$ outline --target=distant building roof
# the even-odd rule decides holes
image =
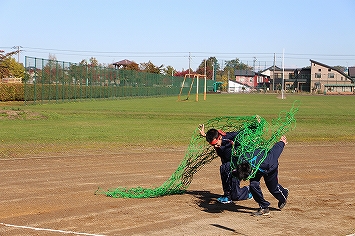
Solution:
[[[348,73],[350,77],[355,78],[355,67],[348,67]]]
[[[265,73],[264,72],[269,70],[270,71],[275,71],[273,70],[278,71],[284,71],[282,70],[287,71],[293,71],[297,69],[301,69],[299,68],[281,68],[275,65],[275,67],[273,66],[267,68],[261,71],[261,73]]]
[[[131,60],[124,59],[124,60],[119,61],[112,64],[117,68],[121,68],[119,67],[123,68],[122,67],[124,68],[132,64],[138,64],[133,61],[129,61]]]
[[[132,61],[126,59],[113,63],[113,65],[129,65],[133,63]]]
[[[282,70],[282,69],[275,65],[276,66],[272,66],[265,69],[260,72],[262,73],[268,70],[273,71],[275,68],[275,71]]]
[[[235,70],[235,71],[234,75],[237,76],[249,76],[253,77],[255,74],[255,72],[248,70]]]
[[[315,61],[311,59],[310,61],[312,62],[310,63],[314,63],[320,65],[324,67],[329,68],[336,71],[352,81],[353,82],[354,82],[350,75],[345,74],[343,71],[338,70],[338,69],[328,65]]]

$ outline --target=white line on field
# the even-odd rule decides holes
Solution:
[[[53,229],[39,228],[27,226],[13,225],[12,224],[0,223],[2,225],[9,227],[19,228],[35,230],[40,231],[58,232],[60,233],[69,234],[83,235],[92,236],[105,236],[103,235],[96,234],[84,233],[71,231],[57,230]]]

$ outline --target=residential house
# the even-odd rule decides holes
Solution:
[[[285,85],[286,83],[285,89],[288,90],[293,90],[296,92],[309,92],[311,91],[310,87],[311,69],[310,67],[306,67],[299,69],[295,69],[293,75],[290,74],[289,78],[285,80]]]
[[[242,88],[242,92],[243,91],[254,89],[269,89],[270,85],[269,81],[269,77],[260,73],[256,73],[252,71],[248,70],[237,70],[234,72],[235,78],[235,80],[230,80],[229,83],[230,89],[227,91],[232,92],[241,92],[240,88]]]
[[[241,93],[245,92],[247,93],[253,90],[253,87],[250,86],[239,82],[231,79],[231,80],[228,81],[228,93]]]
[[[310,59],[311,63],[310,82],[311,89],[313,92],[318,91],[325,93],[353,93],[355,85],[354,83],[355,79],[351,78],[350,76],[339,70],[335,68],[319,62]]]
[[[298,68],[294,69],[286,68],[283,69],[276,66],[269,67],[260,73],[270,76],[271,87],[275,90],[281,89],[282,83],[282,74],[284,74],[284,89],[289,90],[309,92],[334,93],[354,93],[355,69],[349,67],[349,75],[342,71],[338,69],[316,61],[310,59],[311,65],[310,67]],[[350,76],[351,73],[353,77]]]
[[[256,87],[255,78],[255,72],[248,70],[235,70],[234,74],[235,76],[235,81],[246,86],[251,87]]]
[[[282,81],[284,78],[285,85],[284,83],[285,87],[284,89],[290,89],[293,83],[292,82],[288,83],[285,82],[288,80],[294,78],[294,73],[296,69],[294,68],[281,68],[275,65],[265,69],[259,73],[261,73],[261,74],[269,77],[270,89],[271,90],[281,90],[282,86]]]

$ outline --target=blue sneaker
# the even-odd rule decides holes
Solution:
[[[217,198],[217,201],[223,204],[227,204],[232,202],[230,198],[227,196],[224,196]]]
[[[248,198],[248,200],[253,198],[252,194],[251,193],[250,191],[248,194],[247,200]]]

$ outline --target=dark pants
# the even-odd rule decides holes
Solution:
[[[229,196],[233,201],[244,200],[248,199],[249,191],[249,187],[247,186],[240,188],[240,181],[236,178],[232,176],[230,168],[230,162],[229,162],[222,164],[220,167],[220,172],[222,184],[223,191],[225,196]]]
[[[274,164],[274,170],[268,170],[265,172],[260,171],[259,169],[255,176],[255,177],[250,179],[250,192],[252,193],[254,200],[258,203],[261,208],[269,207],[270,203],[264,199],[263,194],[260,187],[260,180],[262,176],[269,191],[279,202],[283,202],[286,200],[286,196],[287,192],[278,182],[278,160],[283,150],[284,144],[277,143],[273,147],[269,152],[265,160],[269,162]]]

